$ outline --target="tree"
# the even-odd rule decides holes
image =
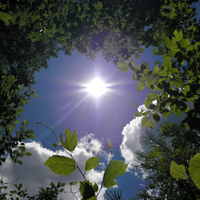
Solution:
[[[140,191],[137,195],[137,199],[154,199],[158,200],[165,199],[178,199],[198,199],[200,196],[200,191],[193,182],[190,177],[184,180],[177,180],[173,178],[170,174],[170,165],[173,160],[178,164],[184,164],[188,173],[189,164],[189,160],[199,151],[200,145],[199,132],[191,129],[186,129],[179,125],[174,124],[170,123],[166,123],[161,126],[160,131],[156,133],[153,131],[148,131],[146,135],[142,137],[143,144],[149,149],[145,152],[141,151],[136,151],[136,160],[137,164],[135,166],[136,169],[142,170],[148,173],[146,189]],[[148,190],[154,190],[154,193],[149,193]]]
[[[31,87],[23,93],[24,88],[19,85],[17,89],[15,84],[17,80],[13,75],[8,75],[6,70],[4,70],[4,75],[1,76],[1,80],[0,82],[1,86],[0,97],[1,95],[0,102],[0,117],[1,115],[0,124],[0,165],[6,161],[6,156],[8,153],[13,161],[22,164],[18,157],[23,157],[23,155],[28,155],[26,156],[32,155],[28,152],[26,152],[24,145],[23,140],[34,138],[34,130],[25,130],[25,126],[30,122],[24,120],[18,130],[16,130],[17,125],[20,121],[19,118],[21,118],[20,112],[23,112],[23,106],[29,102],[30,96],[36,91],[31,91]]]
[[[25,151],[24,146],[17,151],[12,152],[12,147],[16,147],[19,141],[33,136],[32,132],[25,132],[24,126],[27,122],[23,122],[21,132],[16,132],[15,137],[12,136],[13,129],[16,125],[16,117],[22,110],[20,108],[29,97],[27,92],[22,97],[19,90],[22,85],[29,86],[34,83],[34,73],[44,67],[46,68],[48,59],[52,56],[56,57],[59,51],[65,51],[65,54],[70,55],[73,49],[92,58],[99,52],[103,51],[103,57],[108,61],[113,61],[121,71],[127,71],[129,68],[135,72],[133,79],[138,81],[137,90],[142,91],[145,86],[154,92],[149,93],[144,103],[148,111],[134,114],[137,116],[144,116],[142,120],[142,125],[151,128],[155,127],[153,121],[150,121],[150,117],[157,123],[160,119],[160,114],[166,117],[175,112],[178,117],[184,112],[188,115],[182,123],[193,129],[200,129],[199,124],[200,120],[199,113],[200,102],[199,95],[199,48],[200,44],[199,39],[199,25],[194,18],[195,16],[195,10],[192,6],[197,0],[192,1],[188,0],[174,1],[170,0],[160,1],[156,0],[147,1],[137,0],[133,1],[129,0],[117,0],[115,4],[109,1],[84,0],[80,1],[69,0],[45,1],[24,0],[14,1],[7,1],[3,0],[0,5],[1,10],[0,15],[4,14],[8,14],[5,21],[0,21],[1,38],[0,43],[0,71],[2,87],[6,87],[3,91],[2,105],[3,111],[1,116],[8,116],[7,118],[3,118],[1,128],[1,136],[3,147],[0,151],[4,154],[7,150],[14,160],[23,155]],[[156,66],[151,69],[145,62],[135,68],[133,56],[138,57],[143,50],[143,46],[148,47],[153,45],[156,49],[153,50],[156,55],[163,57],[163,62],[156,62]],[[5,106],[4,102],[11,98],[14,93],[14,103],[10,100]],[[8,84],[8,88],[5,84],[5,74],[7,74]],[[194,108],[189,108],[187,102],[192,102]],[[153,8],[149,5],[155,5]]]
[[[142,111],[139,113],[135,113],[135,117],[143,116],[142,125],[150,128],[154,128],[154,122],[160,122],[160,115],[167,117],[174,113],[178,116],[182,116],[182,113],[186,113],[187,117],[181,122],[191,128],[200,130],[199,123],[200,119],[199,114],[200,101],[199,97],[200,93],[200,81],[199,83],[200,75],[200,67],[199,58],[200,40],[199,33],[200,27],[194,18],[194,9],[189,7],[188,5],[182,2],[176,3],[172,2],[169,8],[165,6],[162,6],[161,12],[163,16],[165,16],[173,21],[177,19],[178,16],[184,16],[188,13],[187,18],[181,18],[184,22],[177,25],[168,32],[166,32],[162,28],[159,36],[158,34],[155,35],[159,42],[154,46],[158,49],[153,49],[154,54],[163,58],[163,62],[157,60],[154,67],[150,68],[146,62],[144,62],[136,67],[134,66],[134,62],[132,61],[124,65],[119,63],[119,68],[125,69],[131,68],[135,73],[133,77],[133,81],[139,81],[137,88],[138,92],[142,91],[146,86],[151,92],[144,101],[144,104],[148,111]],[[189,108],[188,103],[192,102],[193,107]],[[149,120],[153,118],[153,122]]]
[[[29,200],[57,200],[58,194],[59,194],[65,191],[64,190],[62,187],[66,184],[58,182],[57,185],[52,182],[50,184],[51,187],[41,188],[40,189],[38,194],[30,196],[27,192],[27,189],[24,190],[22,189],[23,185],[21,184],[17,185],[15,184],[16,189],[12,191],[9,192],[9,196],[11,196],[11,200],[15,200],[14,199],[12,196],[15,195],[16,197],[15,199],[19,199],[19,197],[26,198]],[[9,199],[7,197],[8,193],[6,193],[5,194],[4,189],[7,189],[7,183],[5,183],[1,178],[0,183],[0,194],[1,200],[5,200]]]
[[[34,76],[35,71],[39,71],[42,67],[47,68],[48,66],[47,61],[51,56],[56,57],[61,50],[65,51],[65,54],[70,55],[73,49],[92,58],[99,52],[103,51],[103,57],[108,61],[112,60],[116,64],[120,61],[122,62],[127,61],[133,56],[138,57],[143,50],[142,46],[148,47],[151,45],[158,46],[160,41],[157,36],[163,31],[170,30],[175,27],[182,27],[188,18],[192,18],[195,13],[193,9],[190,14],[186,9],[189,5],[197,1],[179,1],[179,7],[183,7],[176,16],[173,9],[172,12],[166,11],[166,16],[161,14],[160,10],[166,7],[174,2],[151,0],[145,1],[137,0],[133,1],[129,0],[118,0],[114,3],[107,1],[86,0],[76,1],[72,0],[42,1],[35,1],[31,0],[25,1],[9,1],[3,0],[0,7],[3,12],[9,14],[11,18],[5,22],[0,20],[0,36],[2,39],[0,43],[0,67],[7,69],[8,73],[16,76],[18,83],[27,85],[35,83]],[[183,18],[187,13],[187,19]],[[153,9],[150,5],[154,5]]]

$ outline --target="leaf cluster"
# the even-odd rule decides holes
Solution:
[[[82,175],[84,180],[80,181],[79,190],[82,197],[82,199],[97,199],[97,197],[102,188],[102,187],[109,188],[114,186],[118,183],[114,181],[120,175],[124,174],[126,170],[127,166],[128,165],[125,165],[123,161],[114,161],[116,160],[110,161],[110,162],[106,169],[103,177],[103,181],[100,190],[99,188],[97,184],[98,183],[92,183],[88,180],[86,180],[85,175],[86,172],[95,168],[99,165],[99,157],[92,157],[85,161],[85,172],[83,173],[78,165],[78,164],[73,157],[72,153],[75,149],[77,145],[78,139],[77,133],[75,130],[72,134],[71,131],[67,129],[65,129],[65,140],[63,140],[63,133],[60,134],[59,139],[60,147],[62,147],[64,151],[68,154],[68,157],[64,156],[56,155],[54,155],[48,158],[48,160],[43,164],[48,167],[49,167],[52,172],[56,174],[64,175],[68,175],[72,173],[77,169],[78,169],[81,174]],[[77,184],[77,182],[72,182],[70,185],[72,186]],[[75,194],[72,190],[72,188],[69,190],[72,192],[73,196],[75,196]],[[54,148],[58,146],[54,144]]]
[[[16,86],[17,79],[12,75],[8,75],[6,70],[4,69],[3,74],[0,78],[1,89],[0,94],[1,95],[0,102],[0,114],[1,118],[0,123],[0,164],[6,161],[5,160],[6,154],[9,154],[12,160],[17,163],[22,164],[22,163],[18,158],[22,157],[25,155],[29,156],[31,155],[28,151],[27,153],[24,145],[23,140],[34,138],[34,130],[25,130],[25,127],[30,123],[24,119],[17,131],[17,125],[20,121],[21,116],[20,113],[23,112],[23,106],[29,102],[30,96],[34,94],[35,91],[32,91],[30,88],[23,93],[24,88],[20,86],[21,85]]]

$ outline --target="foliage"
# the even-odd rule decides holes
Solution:
[[[106,200],[124,200],[122,196],[122,191],[120,190],[121,191],[114,189],[112,190],[110,190],[106,192]]]
[[[180,23],[179,27],[175,27],[170,30],[171,35],[163,31],[159,35],[155,35],[160,42],[154,46],[158,49],[153,49],[154,54],[158,56],[162,56],[163,62],[159,61],[155,61],[155,66],[152,68],[149,67],[148,63],[144,62],[136,67],[135,68],[133,60],[126,64],[127,68],[131,68],[135,73],[133,77],[133,81],[139,81],[137,88],[138,92],[142,91],[145,87],[151,90],[144,102],[144,104],[148,112],[143,110],[139,113],[135,113],[135,117],[143,116],[142,122],[142,126],[153,128],[154,126],[154,122],[160,122],[160,115],[167,117],[174,113],[178,116],[182,116],[182,113],[186,113],[187,117],[181,122],[191,128],[200,129],[199,124],[199,112],[200,102],[199,98],[200,92],[199,90],[200,86],[199,55],[200,43],[199,32],[200,28],[199,25],[194,18],[195,14],[194,9],[183,3],[179,2],[178,4],[172,3],[170,5],[171,13],[176,13],[168,15],[168,8],[163,5],[162,7],[161,14],[174,21],[179,14],[184,15],[187,13],[187,18],[183,21],[184,25]],[[192,103],[193,107],[189,109],[188,103]],[[149,120],[153,118],[153,121]]]
[[[0,197],[2,200],[6,198],[7,193],[6,193],[3,191],[7,189],[7,183],[5,183],[1,178],[0,180]]]
[[[148,150],[146,152],[140,151],[135,152],[137,156],[136,159],[137,163],[135,166],[136,168],[148,173],[147,181],[148,183],[146,189],[140,191],[137,195],[138,200],[139,199],[198,199],[200,196],[200,192],[193,182],[191,178],[187,176],[188,172],[191,171],[191,164],[189,161],[200,149],[200,141],[198,136],[199,132],[191,129],[185,129],[179,125],[168,123],[164,123],[161,127],[158,133],[152,131],[148,131],[146,135],[142,137],[143,142],[145,146]],[[179,173],[182,175],[178,178],[185,178],[182,180],[174,179],[170,174],[170,165],[172,161],[179,164],[174,167],[178,167]],[[155,192],[153,194],[146,192],[149,190],[153,190]]]
[[[12,191],[10,191],[9,195],[11,198],[8,199],[13,200],[15,199],[17,200],[21,199],[19,197],[28,199],[29,200],[57,200],[57,198],[58,194],[64,192],[64,189],[62,188],[65,184],[66,183],[62,183],[58,182],[57,185],[52,182],[50,184],[51,187],[41,188],[40,189],[38,194],[36,195],[29,196],[27,192],[27,189],[23,190],[22,187],[24,186],[20,183],[19,185],[16,184],[14,185],[16,189]],[[7,183],[3,182],[3,180],[1,180],[0,194],[1,200],[6,200],[9,198],[6,198],[7,194],[2,190],[7,189]],[[14,195],[15,197],[15,198],[13,197]]]
[[[42,122],[35,122],[38,124],[42,124],[44,125],[51,130],[51,131],[55,136],[58,141],[59,145],[68,155],[68,157],[64,156],[54,155],[48,158],[48,160],[43,164],[48,167],[49,167],[52,172],[56,174],[64,175],[68,175],[72,173],[77,169],[78,169],[81,174],[82,175],[84,180],[80,182],[79,190],[82,197],[82,199],[97,199],[97,197],[103,187],[108,188],[112,187],[118,183],[114,181],[116,180],[119,175],[121,175],[125,173],[127,166],[128,165],[125,165],[123,161],[114,161],[116,160],[110,161],[110,162],[105,171],[100,189],[98,187],[97,183],[92,184],[89,180],[86,180],[85,175],[86,172],[93,169],[99,165],[99,158],[97,157],[92,157],[87,160],[85,164],[85,172],[83,173],[79,167],[72,154],[72,153],[75,149],[77,145],[78,138],[77,133],[78,132],[74,131],[73,135],[70,130],[65,129],[65,141],[63,141],[62,136],[63,134],[61,133],[58,140],[52,128],[47,126]],[[74,193],[71,188],[72,195],[76,198],[75,193]],[[71,186],[76,184],[77,183],[72,181]]]
[[[190,159],[188,171],[189,171],[191,178],[196,186],[200,189],[200,183],[199,179],[200,171],[200,155],[198,152],[194,157]],[[170,172],[171,176],[177,180],[180,178],[181,179],[188,179],[188,177],[186,173],[185,166],[183,165],[178,165],[173,161],[172,160],[170,168]]]
[[[168,13],[174,13],[174,9],[179,10],[177,8],[167,9],[168,1],[156,0],[150,0],[146,1],[136,0],[132,1],[128,0],[116,0],[114,4],[108,1],[66,0],[57,0],[53,2],[49,0],[44,1],[28,0],[11,1],[3,0],[0,5],[1,12],[0,29],[0,61],[0,69],[7,69],[8,73],[15,76],[18,80],[18,84],[31,85],[35,83],[34,77],[34,73],[42,68],[47,68],[50,57],[57,57],[59,51],[64,51],[66,55],[70,55],[75,48],[79,53],[84,54],[93,59],[97,53],[102,52],[106,61],[112,61],[116,64],[122,62],[121,70],[126,72],[127,68],[123,66],[124,61],[128,61],[133,56],[138,57],[144,51],[142,46],[157,45],[159,40],[157,37],[161,31],[170,32],[166,31],[185,23],[184,14],[191,18],[194,14],[194,9],[190,13],[186,8],[196,0],[190,1],[185,4],[183,0],[178,2],[178,6],[182,8],[178,14],[174,15]],[[160,12],[161,8],[166,11],[164,14]]]
[[[15,162],[21,163],[18,157],[31,154],[25,151],[22,140],[34,137],[32,129],[25,131],[25,127],[29,123],[24,120],[21,127],[13,134],[14,129],[17,125],[19,114],[23,111],[22,106],[28,102],[30,95],[34,93],[30,88],[23,94],[22,84],[27,87],[35,83],[34,73],[42,68],[48,68],[47,60],[52,56],[56,57],[59,51],[64,51],[66,55],[71,55],[72,50],[76,49],[79,53],[84,54],[93,59],[98,52],[102,51],[106,61],[113,61],[121,71],[126,72],[129,68],[134,71],[133,81],[139,81],[137,88],[138,92],[142,91],[145,87],[152,91],[143,102],[147,110],[135,113],[136,117],[142,116],[142,126],[152,128],[154,127],[154,122],[160,122],[160,115],[167,117],[174,113],[179,117],[185,112],[187,116],[181,123],[191,128],[192,135],[196,135],[194,130],[200,130],[200,114],[199,109],[200,105],[199,90],[200,83],[199,50],[200,42],[199,25],[194,18],[197,13],[191,5],[198,0],[182,0],[178,1],[164,0],[150,0],[146,1],[138,0],[116,0],[114,5],[112,1],[62,0],[51,1],[47,0],[43,1],[29,0],[8,1],[4,0],[0,2],[0,71],[2,92],[1,103],[0,139],[2,144],[0,149],[1,163],[5,161],[4,155],[7,151]],[[68,175],[77,168],[84,177],[71,153],[76,147],[78,138],[76,134],[71,134],[69,130],[65,130],[65,136],[69,140],[62,141],[62,133],[59,138],[63,148],[69,153],[70,157],[58,156],[52,156],[46,161],[46,165],[55,173]],[[188,156],[186,160],[170,159],[182,165],[182,170],[188,170],[188,160],[197,153],[193,146],[197,149],[195,142],[188,145],[186,139],[188,134],[177,137],[179,147],[174,144],[169,148],[163,143],[164,150],[172,148],[180,150],[166,154],[155,146],[148,156],[159,159],[158,166],[166,166],[166,156],[173,155],[182,156],[181,146],[187,149],[186,155]],[[154,55],[162,56],[163,62],[157,61],[152,69],[145,61],[136,68],[132,56],[139,57],[145,47],[153,46]],[[85,180],[80,183],[80,191],[83,197],[89,192],[95,199],[95,194],[98,190],[97,186]],[[105,181],[112,168],[124,165],[116,161],[111,161],[104,175],[103,186],[109,187],[116,184],[112,178]],[[96,167],[99,161],[96,156],[86,161],[85,170],[90,170]],[[22,146],[15,150],[11,149],[18,146],[18,140]],[[67,163],[67,168],[62,169],[63,162]],[[179,181],[175,184],[182,188],[181,182]],[[193,107],[189,108],[188,103],[192,102]],[[151,158],[146,164],[150,163],[149,170],[151,166]],[[141,153],[141,159],[147,155]],[[163,191],[167,187],[163,182]],[[142,191],[144,195],[148,195],[147,191]],[[169,182],[174,182],[167,175]],[[155,167],[154,172],[161,170]],[[194,183],[189,179],[192,188]],[[54,161],[58,161],[58,169]],[[121,172],[115,174],[116,178]]]
[[[34,130],[25,130],[25,126],[29,125],[29,121],[23,120],[21,126],[17,126],[20,121],[21,115],[19,114],[23,112],[23,106],[29,102],[30,96],[36,92],[30,88],[23,93],[24,88],[20,86],[21,85],[16,86],[17,79],[12,75],[8,75],[6,69],[0,78],[1,89],[0,94],[1,98],[0,99],[0,114],[1,118],[0,123],[0,165],[6,160],[5,157],[6,154],[9,154],[12,160],[13,161],[22,164],[18,157],[22,157],[25,155],[30,156],[31,154],[27,152],[23,142],[23,140],[34,138]],[[15,129],[18,128],[18,130]]]

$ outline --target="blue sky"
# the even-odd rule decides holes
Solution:
[[[146,89],[138,94],[136,87],[137,83],[132,81],[133,72],[129,70],[126,74],[121,72],[111,63],[106,63],[100,55],[92,61],[74,51],[71,56],[65,56],[62,51],[57,59],[50,58],[48,70],[43,69],[39,72],[35,74],[36,84],[32,87],[40,97],[36,99],[32,97],[28,105],[24,107],[24,111],[21,118],[30,122],[27,128],[35,130],[36,138],[34,141],[27,141],[27,149],[34,154],[30,157],[22,157],[23,164],[22,166],[12,163],[8,158],[6,163],[0,168],[0,174],[9,184],[11,190],[14,183],[23,183],[24,187],[32,194],[37,193],[38,187],[47,186],[51,181],[58,182],[66,182],[65,191],[69,191],[69,182],[83,180],[78,171],[68,176],[55,175],[43,164],[49,156],[57,154],[64,154],[58,149],[57,151],[52,145],[56,140],[52,133],[44,126],[35,124],[36,120],[44,122],[49,126],[53,126],[57,136],[66,129],[76,130],[81,141],[79,143],[77,148],[74,152],[74,156],[81,168],[84,168],[84,163],[86,159],[92,156],[100,156],[101,165],[87,174],[89,180],[101,183],[102,178],[109,155],[109,150],[106,145],[107,138],[113,141],[113,148],[114,160],[124,160],[128,165],[128,170],[125,175],[121,176],[117,179],[118,183],[118,187],[122,192],[124,199],[128,199],[134,197],[138,190],[143,188],[144,181],[140,179],[146,174],[138,174],[132,170],[134,154],[135,150],[143,149],[139,140],[140,135],[145,133],[145,129],[141,127],[140,118],[135,119],[133,113],[137,111],[137,107],[132,108],[132,103],[137,102],[139,106],[143,106],[143,102],[146,96],[149,91]],[[109,86],[109,91],[104,95],[98,99],[88,94],[85,90],[84,85],[91,81],[96,76],[101,77]],[[142,56],[140,60],[135,60],[136,65],[146,62],[152,67],[156,58],[149,48]],[[73,199],[71,193],[65,193],[65,196],[61,196],[57,199]],[[98,199],[104,199],[105,190],[102,190]],[[180,120],[180,118],[175,118],[172,115],[171,120]],[[197,7],[200,6],[198,1]]]

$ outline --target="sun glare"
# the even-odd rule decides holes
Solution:
[[[105,95],[106,90],[106,86],[104,82],[100,78],[96,78],[94,79],[88,84],[87,88],[89,93],[95,97],[99,97],[103,95],[104,93]]]

